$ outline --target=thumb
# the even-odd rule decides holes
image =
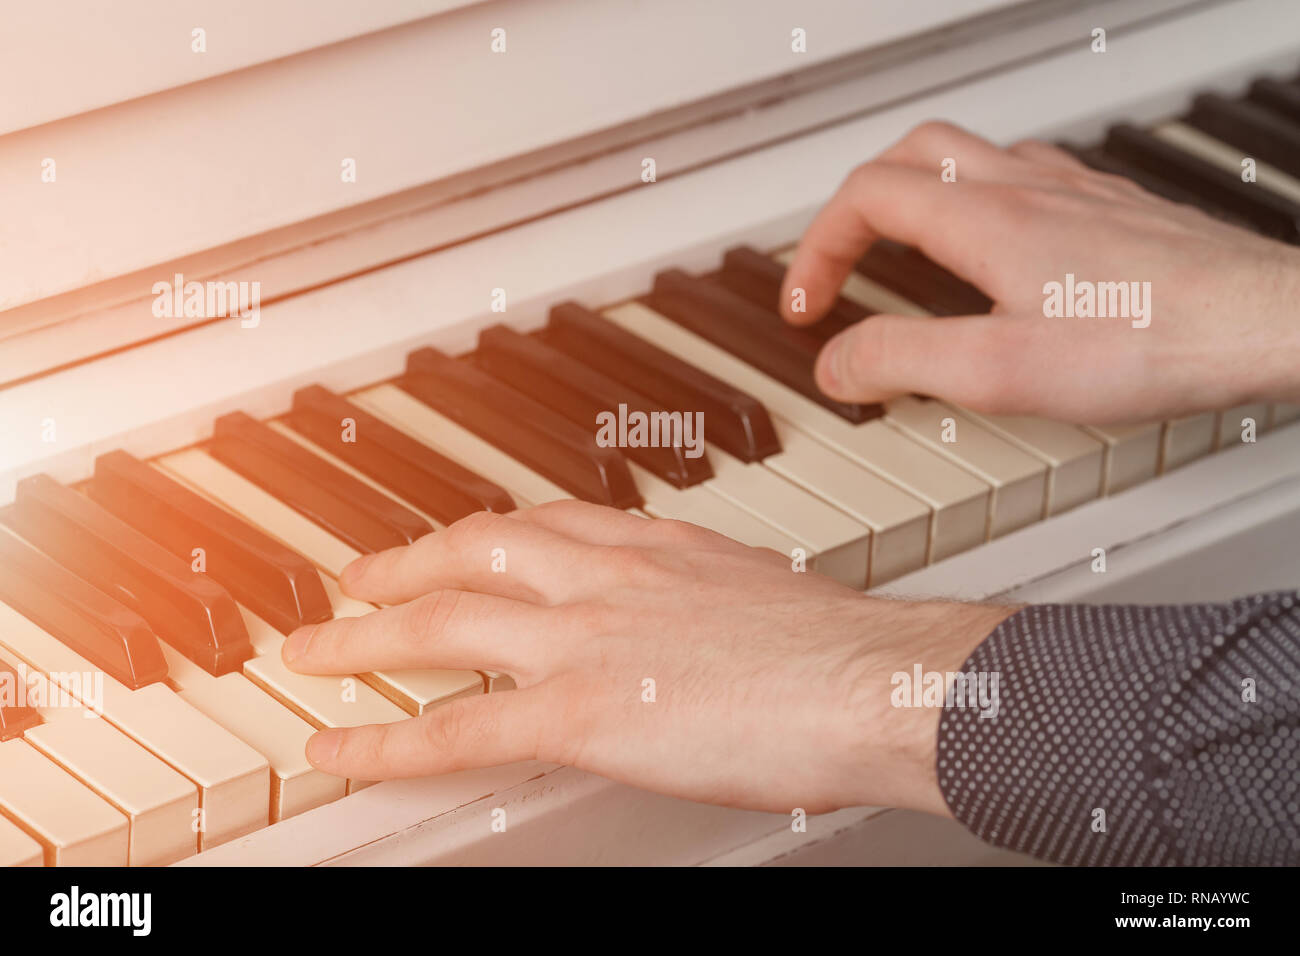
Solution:
[[[1038,316],[979,315],[937,318],[881,314],[869,317],[831,339],[823,348],[814,367],[817,384],[830,398],[847,402],[878,402],[909,393],[920,393],[990,414],[1038,414],[1069,421],[1104,421],[1119,415],[1133,416],[1126,385],[1141,378],[1144,341],[1120,338],[1142,334],[1110,319],[1049,319]]]

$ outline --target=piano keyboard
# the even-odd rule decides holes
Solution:
[[[409,354],[403,375],[341,395],[315,385],[297,391],[289,414],[266,422],[236,411],[216,420],[209,440],[144,462],[118,450],[98,457],[91,479],[72,488],[39,474],[20,481],[13,504],[0,510],[0,682],[27,695],[0,694],[0,862],[11,865],[168,864],[345,796],[370,782],[328,777],[306,763],[303,747],[314,729],[401,720],[464,695],[509,690],[501,675],[446,671],[375,672],[342,679],[295,674],[280,659],[284,636],[299,625],[367,613],[372,607],[344,596],[336,583],[343,566],[360,555],[408,543],[483,508],[499,512],[574,497],[647,516],[692,521],[753,546],[771,548],[856,589],[872,587],[1095,499],[1133,487],[1234,442],[1245,416],[1262,432],[1300,417],[1300,407],[1252,405],[1147,425],[1090,427],[978,413],[911,395],[877,406],[829,401],[812,384],[812,359],[830,335],[876,311],[939,316],[989,310],[982,293],[906,248],[881,242],[862,259],[828,318],[806,329],[785,326],[772,309],[790,250],[731,249],[713,274],[663,270],[643,297],[599,309],[559,302],[543,328],[527,334],[501,326],[484,330],[474,351],[455,357],[426,346]],[[1088,164],[1284,241],[1300,242],[1300,82],[1259,79],[1242,99],[1200,96],[1186,116],[1146,129],[1118,124],[1099,145],[1071,148]],[[594,441],[596,416],[620,407],[646,412],[704,412],[705,454],[693,458],[684,447],[605,447]],[[1239,165],[1246,154],[1258,160],[1258,183],[1241,183]]]

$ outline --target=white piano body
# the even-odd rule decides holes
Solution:
[[[603,305],[643,291],[661,267],[710,268],[729,244],[775,247],[791,241],[850,169],[924,119],[947,118],[1003,143],[1027,136],[1095,137],[1115,118],[1150,121],[1177,110],[1194,90],[1238,91],[1250,77],[1297,66],[1300,10],[1292,0],[959,0],[615,2],[405,0],[387,5],[210,3],[179,13],[163,0],[143,0],[107,23],[90,0],[82,4],[87,36],[124,38],[119,44],[71,38],[33,5],[0,42],[0,83],[13,90],[50,78],[34,95],[0,103],[0,505],[22,477],[42,470],[65,482],[87,477],[96,455],[117,447],[147,457],[207,438],[214,418],[238,408],[261,417],[285,412],[293,389],[316,382],[344,391],[396,374],[411,347],[469,348],[478,329],[497,320],[532,329],[564,297]],[[672,801],[564,767],[528,764],[374,786],[188,860],[192,864],[946,863],[1014,861],[949,822],[883,808],[850,808],[810,820],[806,834],[792,832],[790,818]],[[1300,584],[1300,425],[1292,425],[888,583],[886,593],[1034,600],[1197,600]],[[259,280],[260,324],[153,316],[152,282],[179,271],[188,279]],[[1108,572],[1090,572],[1091,548],[1107,548]],[[488,309],[495,288],[509,291],[504,316]],[[1107,53],[1090,50],[1096,27],[1107,30]],[[507,832],[492,829],[494,808],[507,809]],[[642,181],[644,159],[655,160],[656,182]],[[57,442],[42,440],[45,421],[57,422]]]

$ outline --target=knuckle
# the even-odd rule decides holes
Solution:
[[[561,518],[584,515],[594,510],[598,510],[600,506],[578,499],[565,498],[546,502],[532,506],[529,510],[532,514],[551,515]]]
[[[431,710],[424,716],[421,730],[422,744],[432,752],[451,756],[472,746],[472,741],[467,741],[466,736],[473,725],[465,703],[460,701],[450,701]]]
[[[923,122],[914,127],[904,138],[909,139],[922,143],[931,143],[942,140],[946,140],[961,135],[962,130],[951,122],[931,119]]]
[[[434,640],[446,632],[459,602],[460,592],[455,590],[438,590],[410,602],[406,607],[406,626],[402,628],[403,636],[413,644],[418,646]]]
[[[502,522],[507,522],[513,520],[502,514],[485,511],[480,511],[469,514],[450,525],[441,534],[445,536],[444,543],[458,550],[468,550],[479,545],[485,540],[500,532],[503,528]],[[437,536],[430,534],[430,539]]]

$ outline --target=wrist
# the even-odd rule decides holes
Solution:
[[[949,816],[937,779],[936,756],[940,720],[954,678],[975,649],[1001,622],[1019,610],[1019,606],[978,605],[943,602],[907,602],[866,599],[858,634],[864,648],[850,675],[851,716],[843,723],[850,735],[842,742],[843,774],[850,791],[842,805],[885,805]],[[980,693],[996,692],[996,684],[978,675],[967,675],[977,693],[962,705],[980,706]]]

